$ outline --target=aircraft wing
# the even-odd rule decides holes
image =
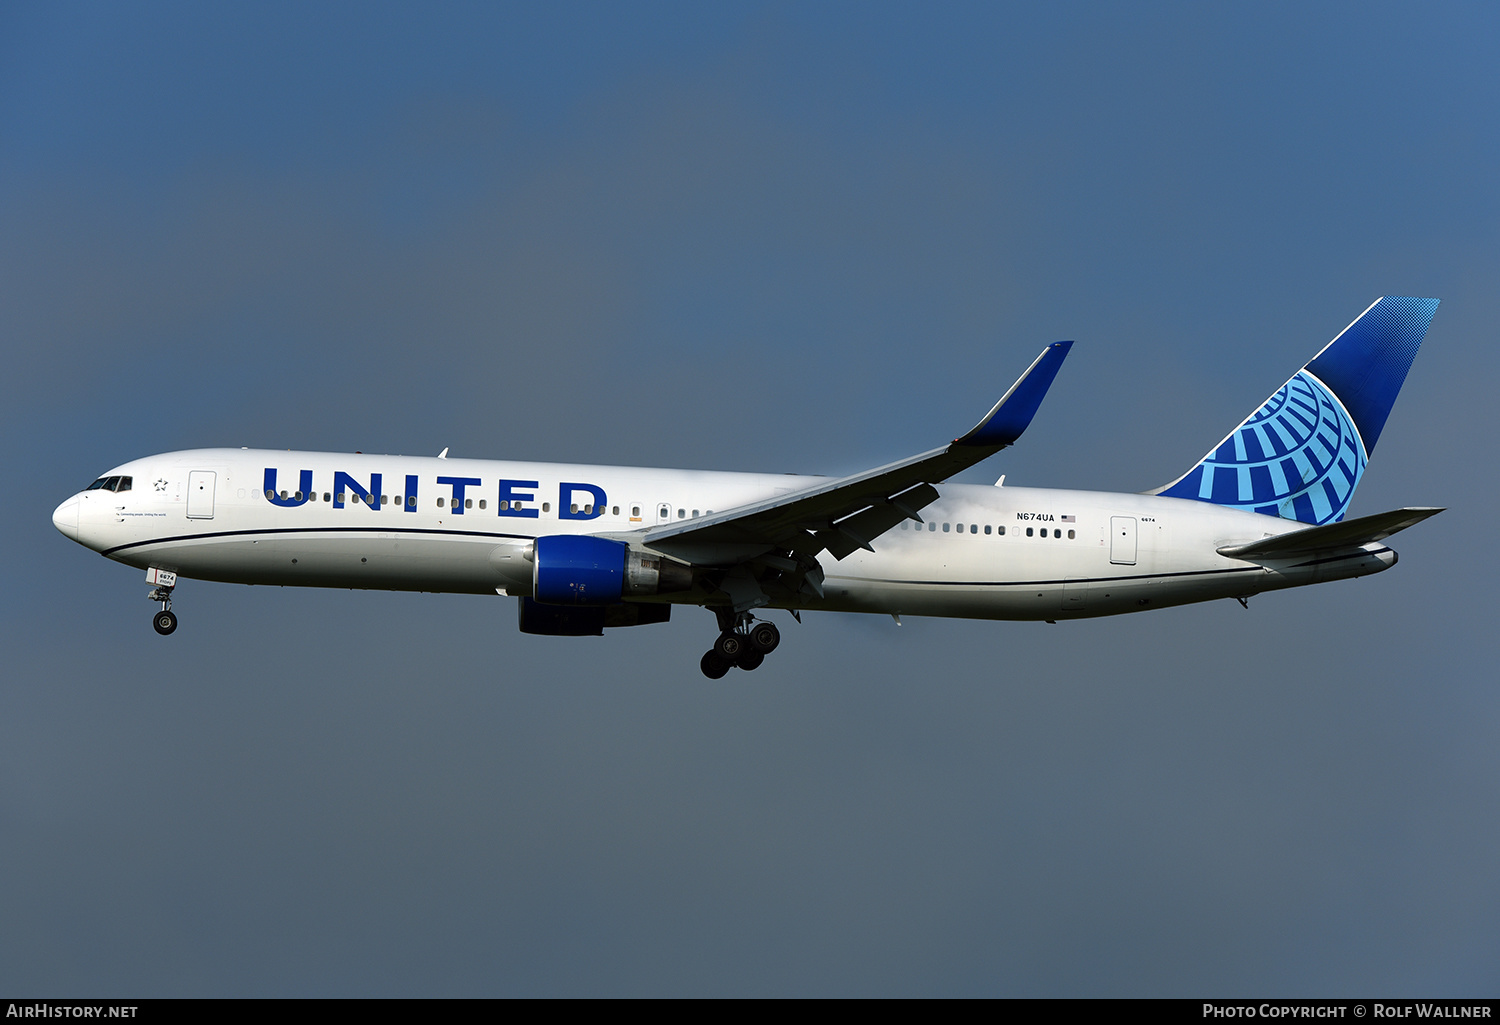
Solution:
[[[1285,559],[1336,549],[1356,548],[1368,543],[1382,540],[1397,532],[1442,512],[1443,508],[1411,507],[1304,529],[1257,541],[1217,548],[1218,554],[1250,561]]]
[[[1071,347],[1071,340],[1049,345],[974,428],[946,446],[850,476],[826,481],[771,499],[684,522],[650,528],[634,535],[649,547],[697,565],[733,565],[778,549],[813,559],[825,549],[838,560],[861,548],[873,551],[872,540],[907,518],[922,522],[918,511],[939,497],[935,485],[1012,444],[1027,428]]]

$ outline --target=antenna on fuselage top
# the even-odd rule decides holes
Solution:
[[[446,459],[450,448],[446,447],[438,454],[437,458],[442,459]]]

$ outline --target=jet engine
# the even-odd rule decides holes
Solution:
[[[600,606],[618,604],[627,598],[671,593],[691,589],[692,573],[688,566],[652,553],[635,550],[625,543],[606,538],[583,535],[550,535],[537,538],[530,553],[533,564],[533,598],[539,603],[569,606]]]

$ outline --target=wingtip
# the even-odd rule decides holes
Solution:
[[[1053,342],[1043,349],[1035,360],[981,421],[967,433],[954,440],[954,444],[991,446],[1002,448],[1014,443],[1029,425],[1073,344],[1071,340]]]

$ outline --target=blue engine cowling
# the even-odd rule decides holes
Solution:
[[[533,596],[537,602],[554,605],[602,606],[621,602],[624,594],[627,545],[618,541],[586,535],[550,535],[537,538],[534,551]]]

